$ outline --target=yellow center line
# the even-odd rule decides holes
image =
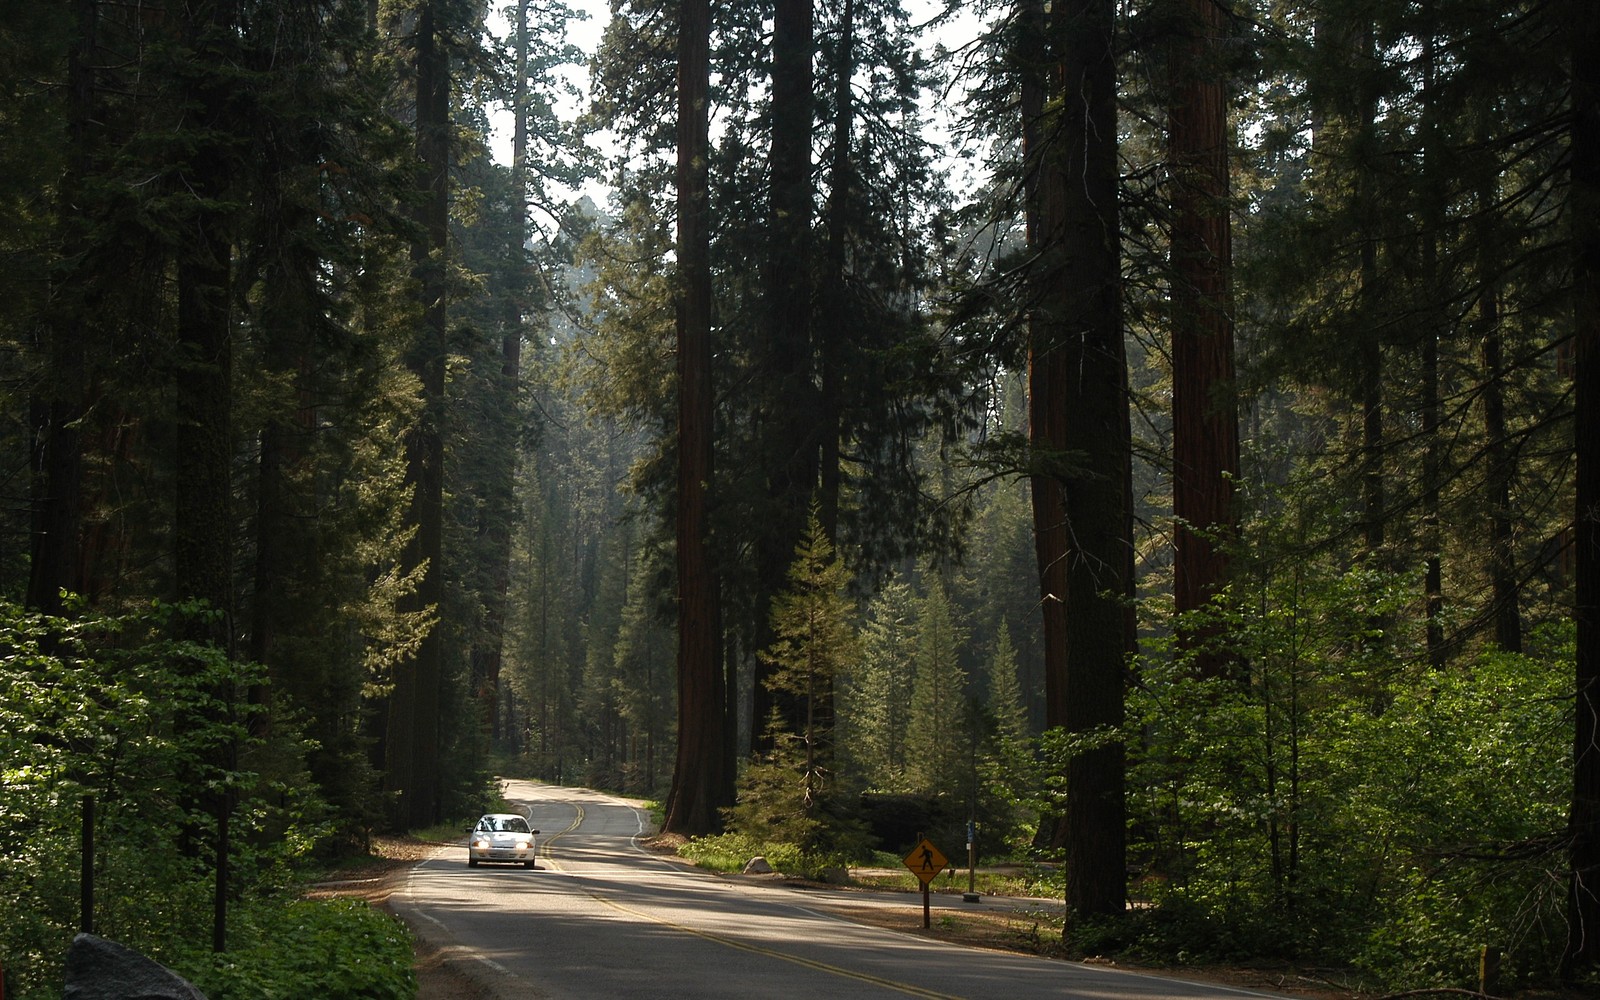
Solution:
[[[585,814],[582,805],[575,803],[570,803],[575,810],[575,817],[571,823],[566,829],[545,837],[544,841],[547,849],[549,844],[561,837],[576,830],[583,821]]]
[[[580,880],[577,885],[593,900],[622,913],[717,944],[747,952],[761,955],[829,974],[878,986],[906,995],[934,1000],[961,1000],[955,996],[917,987],[790,954],[698,929],[642,911],[618,902],[601,894]],[[551,841],[575,830],[582,821],[584,814],[581,806],[574,804],[578,816],[568,828],[546,839],[547,850]],[[576,876],[580,874],[568,870],[547,853],[546,860],[553,869]]]

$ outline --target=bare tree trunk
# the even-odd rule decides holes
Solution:
[[[1422,468],[1422,534],[1425,564],[1424,588],[1427,650],[1430,664],[1436,669],[1445,666],[1446,654],[1442,617],[1443,593],[1440,518],[1442,459],[1439,345],[1444,324],[1442,279],[1438,264],[1438,245],[1444,212],[1431,177],[1441,154],[1437,118],[1436,44],[1433,0],[1424,0],[1422,12],[1423,48],[1422,130],[1423,134],[1422,277],[1424,284],[1421,365],[1423,459]]]
[[[763,279],[766,296],[766,343],[759,374],[766,403],[759,430],[767,506],[756,548],[758,592],[753,649],[759,652],[771,642],[770,605],[783,583],[818,483],[818,432],[813,416],[817,411],[811,323],[810,229],[813,217],[812,147],[813,127],[814,36],[812,0],[776,0],[772,40],[772,71],[769,233],[770,242]],[[790,731],[799,732],[804,713],[795,695],[769,689],[765,679],[772,668],[757,655],[751,733],[752,746],[764,746],[769,713],[776,708]]]
[[[188,219],[177,261],[178,363],[173,375],[176,392],[174,447],[177,483],[174,520],[174,574],[177,597],[203,599],[223,615],[204,636],[220,648],[230,649],[233,625],[231,480],[232,336],[230,317],[231,245],[225,233],[223,213],[213,206],[226,198],[230,167],[216,140],[199,143],[185,166],[182,179],[197,203]],[[195,87],[199,119],[193,127],[215,133],[228,127],[222,84],[205,73],[220,72],[225,56],[216,50],[221,34],[232,28],[231,5],[222,1],[194,5],[185,32],[203,81]]]
[[[1027,321],[1029,333],[1028,386],[1028,430],[1035,466],[1029,480],[1036,564],[1039,581],[1044,673],[1045,728],[1065,726],[1066,624],[1066,518],[1060,489],[1038,463],[1040,454],[1060,454],[1065,447],[1060,408],[1051,403],[1063,378],[1059,356],[1042,350],[1047,338],[1043,293],[1036,291]],[[1043,0],[1020,0],[1019,61],[1022,67],[1021,98],[1024,168],[1024,200],[1027,245],[1037,262],[1046,252],[1041,178],[1045,169],[1048,146],[1044,139],[1051,126],[1043,117],[1050,85],[1049,54],[1044,43],[1046,26]],[[1065,847],[1065,815],[1042,816],[1034,846],[1057,851]]]
[[[228,198],[232,165],[219,136],[233,127],[223,72],[234,56],[223,48],[238,29],[234,0],[202,0],[185,8],[184,44],[196,75],[191,91],[197,117],[192,127],[206,137],[195,144],[182,170],[182,183],[196,204],[185,219],[184,244],[177,250],[177,363],[172,373],[176,395],[173,445],[178,486],[175,497],[173,566],[175,596],[202,600],[219,614],[186,622],[187,637],[234,655],[232,468],[232,400],[231,245],[223,212],[216,207]],[[210,788],[202,775],[192,775],[193,791],[215,819],[212,950],[225,951],[230,874],[229,823],[234,795],[220,783]],[[229,745],[206,763],[220,773],[234,769],[237,748]],[[233,693],[225,689],[214,691],[218,716],[232,715]]]
[[[818,417],[820,456],[818,507],[821,526],[830,543],[837,543],[841,484],[842,391],[838,341],[846,327],[849,306],[847,265],[849,245],[846,236],[850,225],[851,193],[857,181],[851,148],[855,109],[852,79],[855,55],[855,0],[844,0],[838,27],[837,56],[834,67],[834,120],[829,169],[829,191],[826,222],[828,238],[819,292],[824,304],[821,323],[815,332],[820,368],[820,395]]]
[[[1480,197],[1479,214],[1485,220],[1479,232],[1480,280],[1485,282],[1478,318],[1482,346],[1484,426],[1489,462],[1487,490],[1490,507],[1490,575],[1492,584],[1495,643],[1501,650],[1520,653],[1523,647],[1520,608],[1520,586],[1516,578],[1511,489],[1516,470],[1516,457],[1508,436],[1505,405],[1504,333],[1500,317],[1501,289],[1489,263],[1493,241],[1491,206],[1494,202],[1493,183],[1487,183]]]
[[[1362,422],[1363,508],[1364,541],[1368,551],[1375,553],[1383,548],[1386,532],[1386,486],[1384,474],[1384,426],[1381,340],[1370,307],[1360,349],[1360,401]],[[1377,228],[1369,207],[1375,204],[1370,167],[1365,163],[1358,163],[1356,180],[1361,216],[1360,284],[1359,293],[1363,302],[1369,306],[1375,298],[1377,282]],[[1375,128],[1376,102],[1371,84],[1363,83],[1357,122],[1365,146],[1369,144]],[[1374,41],[1371,23],[1361,26],[1356,57],[1364,62],[1371,61]]]
[[[1234,326],[1232,310],[1227,98],[1217,57],[1227,26],[1225,0],[1184,0],[1182,30],[1174,42],[1169,68],[1173,94],[1169,115],[1168,153],[1172,187],[1171,272],[1171,324],[1173,383],[1173,496],[1175,520],[1175,608],[1180,614],[1203,608],[1222,588],[1228,571],[1227,548],[1238,530],[1232,490],[1240,465],[1234,382]],[[1217,628],[1185,633],[1185,641],[1197,645],[1197,669],[1207,677],[1227,673],[1235,659],[1216,647]]]
[[[267,667],[271,684],[252,693],[251,731],[262,735],[271,724],[272,712],[265,709],[274,691],[311,713],[311,733],[325,738],[322,722],[336,717],[339,708],[327,704],[322,668],[284,645],[281,637],[317,627],[303,618],[318,556],[315,526],[318,516],[307,456],[316,431],[314,332],[322,321],[317,284],[320,260],[300,242],[318,220],[285,198],[275,238],[283,240],[271,252],[262,278],[263,294],[256,329],[263,364],[273,383],[285,386],[284,394],[272,400],[259,431],[254,538],[253,592],[249,603],[248,658]],[[274,172],[287,173],[312,161],[301,159],[292,165],[284,160],[274,164]],[[313,150],[299,148],[289,155],[303,155]]]
[[[448,240],[448,174],[450,137],[448,56],[442,46],[437,4],[429,1],[420,8],[416,31],[416,140],[421,198],[417,208],[419,236],[412,245],[412,265],[423,304],[421,322],[407,362],[422,387],[424,406],[419,422],[406,433],[407,468],[406,481],[413,494],[406,521],[416,532],[400,557],[405,570],[423,569],[415,594],[402,603],[402,612],[439,608],[443,592],[443,455],[446,336],[446,248]],[[440,819],[442,787],[439,756],[443,673],[442,640],[437,627],[429,628],[412,657],[397,665],[387,737],[389,788],[400,793],[400,820],[412,828],[430,825]]]
[[[471,658],[471,686],[493,745],[500,743],[498,702],[512,552],[512,525],[516,511],[515,487],[520,449],[507,439],[502,453],[493,456],[494,468],[490,471],[480,528],[491,565],[487,568],[482,627],[476,632]],[[500,356],[501,365],[492,390],[505,419],[515,419],[522,347],[522,318],[526,281],[520,265],[527,235],[527,191],[529,0],[518,0],[514,24],[516,75],[514,87],[512,171],[516,221],[506,253],[514,270],[507,275]]]
[[[83,507],[83,438],[79,424],[88,411],[90,334],[81,302],[86,289],[81,284],[72,295],[57,298],[70,304],[56,310],[44,326],[45,353],[50,365],[45,391],[35,398],[33,425],[44,429],[33,445],[34,480],[30,572],[25,600],[28,608],[52,615],[62,611],[62,591],[83,591],[79,554]],[[75,36],[67,62],[68,161],[60,183],[57,212],[61,231],[61,259],[78,260],[85,248],[84,223],[79,206],[82,187],[92,167],[96,115],[94,111],[95,77],[92,66],[97,44],[98,0],[74,0]],[[68,279],[62,285],[79,284]]]
[[[1133,643],[1132,618],[1125,597],[1131,593],[1131,444],[1121,306],[1114,26],[1115,4],[1107,0],[1056,1],[1046,21],[1053,99],[1042,104],[1060,109],[1036,120],[1040,152],[1037,162],[1039,309],[1030,322],[1030,409],[1037,558],[1046,613],[1062,613],[1059,632],[1046,636],[1047,708],[1053,722],[1076,734],[1119,730],[1123,720],[1126,660]],[[1065,827],[1068,910],[1078,916],[1121,913],[1126,898],[1125,753],[1114,736],[1102,746],[1075,754],[1068,763]]]
[[[1600,606],[1600,442],[1600,8],[1584,0],[1568,3],[1564,27],[1571,41],[1572,109],[1570,217],[1574,227],[1574,342],[1576,489],[1574,524],[1576,559],[1576,642],[1573,795],[1569,824],[1571,860],[1567,946],[1562,961],[1563,972],[1573,976],[1600,967]]]
[[[714,478],[712,368],[707,156],[708,152],[710,0],[683,0],[680,9],[678,49],[678,154],[677,169],[679,285],[677,315],[679,403],[678,433],[677,568],[679,595],[678,652],[678,748],[663,830],[686,835],[713,833],[721,828],[720,808],[732,804],[732,770],[723,728],[726,720],[718,582],[711,560],[707,496]]]

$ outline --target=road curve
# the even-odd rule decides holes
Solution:
[[[811,909],[793,891],[722,878],[662,860],[639,847],[649,816],[625,801],[591,791],[512,781],[505,796],[524,807],[542,833],[538,867],[466,865],[465,848],[444,849],[411,870],[405,887],[390,900],[419,935],[442,949],[499,996],[564,1000],[658,998],[932,998],[1082,998],[1088,1000],[1238,1000],[1270,994],[997,952],[957,947],[849,922]],[[910,917],[918,908],[901,903]]]

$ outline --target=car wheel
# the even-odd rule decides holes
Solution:
[[[525,869],[533,870],[536,866],[534,860],[529,860],[524,862]]]
[[[479,863],[477,859],[473,858],[469,858],[467,863],[469,867],[478,867]]]

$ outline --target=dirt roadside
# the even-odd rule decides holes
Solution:
[[[916,894],[908,894],[906,910],[828,904],[827,896],[852,890],[778,876],[773,880],[810,894],[809,904],[847,920],[942,942],[1023,953],[1050,954],[1049,943],[1041,931],[1042,917],[1031,916],[1026,909],[999,908],[942,915],[924,930]],[[388,898],[403,885],[408,869],[445,844],[408,838],[380,838],[374,845],[378,855],[315,886],[308,895],[360,898],[392,913]],[[1326,973],[1282,967],[1210,968],[1152,969],[1186,979],[1219,983],[1245,989],[1258,989],[1308,1000],[1353,1000],[1358,995],[1329,981]],[[416,935],[415,966],[418,983],[418,1000],[495,1000],[497,994],[444,951]],[[665,858],[674,857],[669,847],[656,847]]]

